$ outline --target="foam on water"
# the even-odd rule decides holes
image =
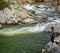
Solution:
[[[47,28],[53,26],[59,28],[60,28],[60,21],[56,20],[54,22],[46,23],[40,23],[35,26],[31,27],[26,27],[20,28],[15,30],[11,28],[12,29],[7,29],[7,28],[4,30],[0,30],[0,34],[11,35],[13,35],[23,33],[28,33],[26,32],[30,33],[41,32],[42,32]]]
[[[34,10],[34,5],[27,4],[26,3],[23,7],[28,10]]]
[[[0,34],[5,34],[5,35],[15,35],[15,34],[26,33],[29,32],[29,33],[35,33],[35,32],[43,32],[45,29],[50,26],[51,27],[51,26],[56,26],[59,27],[60,26],[59,23],[60,23],[60,19],[59,18],[56,18],[57,20],[54,20],[54,22],[49,22],[49,23],[39,23],[39,24],[37,24],[36,26],[33,26],[33,27],[23,27],[23,28],[16,29],[14,30],[13,28],[9,28],[7,29],[8,28],[0,30]],[[51,8],[48,7],[48,6],[45,5],[37,5],[39,8],[36,8],[36,6],[35,5],[25,4],[23,7],[28,10],[34,10],[35,11],[35,14],[40,14],[40,13],[44,12],[45,14],[52,14],[50,12],[47,12],[47,11],[45,7],[48,7],[48,11],[54,11],[54,8],[51,9]],[[11,14],[10,11],[8,10],[9,13]],[[10,15],[8,14],[8,17],[10,17]],[[7,12],[5,14],[7,15]],[[43,12],[42,10],[44,10]],[[51,19],[51,17],[49,19]],[[7,11],[7,9],[6,10]],[[12,13],[14,13],[12,12]],[[12,16],[12,17],[14,17]],[[14,11],[14,10],[13,10]],[[25,14],[24,14],[25,15]],[[52,19],[53,20],[53,19]],[[57,23],[58,23],[58,24]],[[57,25],[56,25],[57,24]]]

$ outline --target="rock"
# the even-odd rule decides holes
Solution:
[[[14,0],[14,2],[12,1],[13,4],[11,4],[11,9],[7,8],[4,9],[4,10],[0,10],[0,21],[1,23],[14,24],[14,23],[17,23],[18,21],[21,21],[21,19],[25,19],[30,16],[29,14],[30,12],[29,12],[25,9],[23,7],[21,7],[21,5],[18,5],[15,1],[15,0]],[[16,4],[16,6],[14,6]],[[20,19],[18,20],[18,19]],[[14,5],[13,4],[14,4]]]
[[[18,0],[16,1],[20,4],[24,4],[23,3],[27,2],[31,3],[35,1],[36,0]]]
[[[60,13],[60,5],[57,5],[56,9],[58,13],[59,11]]]
[[[0,16],[0,21],[1,23],[8,23],[9,25],[10,23],[17,23],[17,22],[30,23],[31,24],[31,23],[36,23],[36,20],[39,22],[47,22],[48,21],[48,17],[43,13],[43,10],[45,12],[46,8],[48,8],[49,6],[42,4],[41,5],[39,4],[39,5],[37,5],[39,8],[36,8],[35,5],[25,4],[25,6],[24,5],[20,5],[18,4],[20,2],[24,3],[25,1],[27,1],[27,2],[34,2],[35,0],[11,0],[12,1],[12,4],[11,4],[11,9],[6,8],[3,10],[0,11],[0,14],[1,16]],[[35,18],[33,20],[34,14],[39,14],[39,17],[36,18],[36,20],[35,20]],[[46,0],[47,2],[48,0]],[[38,11],[38,13],[36,13]],[[37,10],[37,9],[39,9]],[[50,1],[50,0],[49,1]],[[17,2],[18,2],[18,3]],[[24,8],[25,7],[25,8]],[[35,7],[35,8],[34,8]],[[52,8],[53,9],[53,8]],[[31,12],[32,11],[32,12]],[[41,15],[42,14],[42,15]],[[29,19],[28,19],[29,18]]]
[[[6,15],[4,14],[2,10],[0,12],[0,23],[5,23],[7,19]]]
[[[2,25],[0,23],[0,28],[2,28]]]
[[[39,18],[37,18],[39,22],[47,22],[48,21],[48,17],[45,15],[44,15],[40,17],[39,15]]]
[[[50,41],[45,47],[48,53],[49,52],[50,52],[53,47],[52,48],[53,45]]]
[[[16,19],[18,24],[19,23],[20,24],[21,23],[22,25],[24,18],[21,17],[17,17]]]
[[[59,41],[60,43],[59,38],[55,37],[54,42],[59,43]]]
[[[15,15],[14,14],[14,10],[12,8],[11,10],[7,8],[5,8],[5,9],[0,11],[0,22],[3,23],[7,23],[8,24],[12,23],[16,23]]]
[[[55,47],[50,51],[53,53],[60,53],[60,46],[56,47]]]
[[[44,2],[52,2],[54,0],[44,0]]]
[[[36,20],[35,20],[31,18],[26,18],[24,21],[25,23],[32,24],[36,23]]]
[[[42,53],[46,53],[46,49],[42,49]]]
[[[50,52],[55,53],[56,53],[60,52],[60,48],[56,43],[52,43],[50,42],[46,45],[45,49],[46,47],[46,51],[52,53]]]
[[[56,43],[49,42],[45,47],[45,49],[44,52],[46,49],[47,53],[49,52],[50,53],[60,53],[60,36],[57,37],[56,36],[54,42]]]

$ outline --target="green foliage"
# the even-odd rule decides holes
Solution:
[[[10,4],[9,0],[8,1],[4,0],[0,0],[0,10],[4,9],[5,8],[10,6]]]

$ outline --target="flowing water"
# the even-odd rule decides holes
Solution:
[[[42,33],[38,32],[38,33],[22,33],[22,34],[14,34],[13,32],[15,31],[13,31],[8,34],[8,33],[4,35],[4,34],[0,34],[0,53],[38,53],[41,52],[41,50],[43,48],[43,46],[45,46],[45,45],[48,41],[49,40],[49,34],[44,32],[42,32]],[[10,27],[8,27],[8,30],[6,28],[2,29],[3,32],[7,32],[7,31],[10,31],[12,27],[13,28],[12,30],[15,30],[16,29],[18,30],[18,29],[20,29],[20,27],[18,27],[19,25],[15,26],[15,28],[13,28],[13,26]],[[15,32],[15,33],[18,33],[18,32]],[[13,33],[13,34],[10,34],[10,33]],[[23,25],[24,26],[24,25]],[[18,28],[18,29],[17,28]],[[6,30],[6,31],[5,30]],[[48,36],[47,36],[48,35]],[[47,37],[46,37],[47,36]]]
[[[44,48],[46,44],[47,44],[50,39],[49,33],[43,32],[44,28],[45,30],[46,25],[48,25],[52,23],[48,23],[46,24],[37,24],[37,26],[35,25],[30,25],[24,24],[26,25],[22,24],[24,25],[8,25],[5,27],[1,29],[0,30],[0,53],[41,53],[42,48]],[[54,24],[54,23],[53,22],[53,24]]]
[[[55,12],[53,8],[53,12],[52,9],[49,8],[46,12],[44,8],[42,9],[37,9],[36,13],[34,13],[38,15],[36,16],[39,16],[39,13],[45,13],[45,15],[47,15],[50,19],[53,18],[55,19],[54,22],[44,23],[40,23],[32,25],[27,24],[29,25],[25,24],[17,25],[8,25],[1,29],[0,30],[0,53],[41,53],[41,49],[44,48],[45,44],[49,41],[49,33],[42,32],[47,28],[45,27],[52,25],[50,24],[55,25],[56,25],[57,22],[57,27],[59,27],[60,29],[59,25],[60,27],[60,14]],[[33,5],[32,7],[28,8],[28,10],[33,8]],[[24,7],[25,7],[25,6],[24,5]],[[28,7],[29,7],[29,6],[28,5]],[[33,9],[33,10],[34,10],[35,9]],[[53,14],[52,15],[52,13],[53,13]]]

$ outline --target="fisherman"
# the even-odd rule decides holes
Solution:
[[[51,36],[51,42],[54,43],[55,33],[56,35],[55,30],[55,28],[53,27],[51,27],[51,33],[50,38]]]

